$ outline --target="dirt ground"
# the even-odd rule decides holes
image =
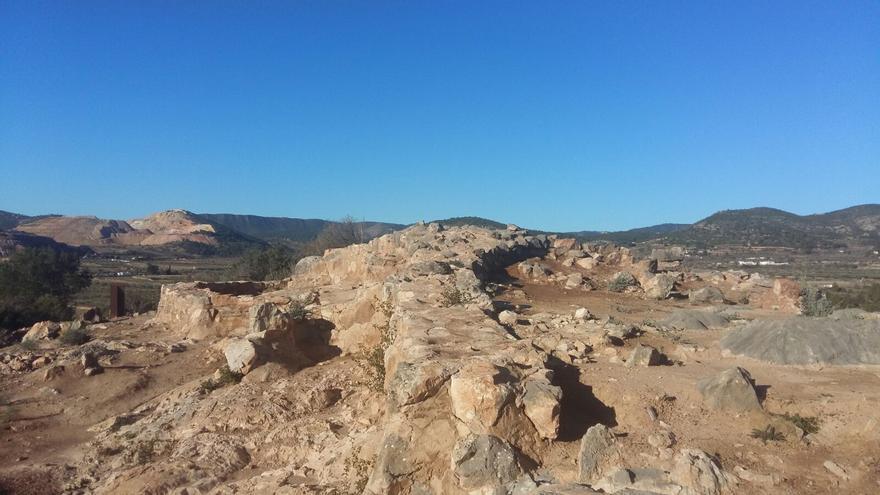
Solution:
[[[58,493],[61,489],[61,479],[45,479],[48,473],[62,473],[56,470],[29,471],[30,466],[64,465],[75,462],[82,454],[85,445],[94,436],[88,428],[108,418],[128,411],[175,387],[201,376],[209,375],[218,365],[209,363],[213,356],[204,345],[189,342],[183,352],[170,352],[168,346],[178,340],[157,327],[143,326],[150,316],[139,316],[92,327],[92,338],[125,343],[132,349],[104,359],[104,373],[86,379],[80,366],[67,366],[61,376],[44,381],[44,369],[13,376],[4,376],[0,388],[0,396],[5,404],[0,439],[0,493]]]
[[[594,350],[591,363],[579,366],[580,382],[599,400],[593,407],[608,408],[595,416],[625,436],[623,451],[629,467],[653,465],[652,449],[646,438],[663,429],[675,433],[677,448],[696,447],[716,456],[727,471],[740,467],[759,475],[779,474],[778,483],[741,481],[736,493],[823,494],[880,494],[880,367],[802,367],[773,365],[741,357],[724,357],[717,342],[729,330],[683,331],[670,335],[652,331],[644,322],[659,320],[675,309],[696,308],[685,300],[652,301],[635,295],[596,291],[566,290],[556,285],[535,284],[516,279],[511,268],[508,289],[497,298],[521,310],[525,317],[539,313],[568,314],[583,306],[599,317],[608,316],[650,330],[622,346]],[[735,366],[746,368],[755,380],[766,414],[731,414],[706,408],[695,385],[701,379]],[[664,353],[672,363],[662,366],[626,367],[622,364],[634,346],[640,343],[652,346]],[[819,432],[805,437],[788,421],[778,416],[786,413],[819,419]],[[574,476],[577,441],[559,444],[557,465],[570,465]],[[754,428],[762,429],[771,424],[784,434],[785,440],[764,443],[750,436]],[[747,318],[779,316],[770,312],[734,305],[727,308]],[[822,465],[829,460],[846,469],[851,480],[842,480]],[[658,420],[652,422],[646,409],[650,406],[657,411]]]
[[[556,285],[529,283],[516,279],[512,270],[507,285],[496,299],[517,308],[525,318],[540,313],[571,314],[576,308],[585,307],[600,318],[610,316],[648,331],[618,347],[595,348],[587,363],[578,364],[575,375],[564,378],[576,381],[575,407],[563,407],[563,413],[591,416],[561,419],[580,425],[607,423],[621,438],[621,456],[627,467],[655,466],[663,454],[648,443],[649,435],[670,430],[676,437],[675,448],[698,448],[716,456],[727,472],[746,471],[758,477],[777,475],[777,481],[740,481],[735,493],[774,494],[874,494],[880,492],[880,367],[806,367],[778,366],[722,354],[716,343],[730,329],[665,333],[653,331],[646,321],[657,321],[676,309],[695,308],[685,300],[652,301],[635,294],[563,289]],[[94,436],[89,427],[132,409],[180,385],[212,375],[223,357],[206,343],[186,342],[182,352],[170,351],[178,339],[160,327],[146,325],[150,314],[93,327],[92,338],[114,343],[125,351],[103,359],[105,373],[85,378],[79,365],[67,366],[63,375],[45,381],[43,369],[23,374],[4,376],[0,385],[4,417],[0,419],[0,493],[62,493],[65,474],[81,458]],[[738,415],[711,410],[704,405],[695,383],[734,365],[748,369],[763,397],[764,412]],[[554,477],[575,479],[580,436],[572,435],[552,443],[543,465],[552,467]],[[319,381],[329,373],[350,377],[361,371],[346,358],[338,358],[298,374],[296,381]],[[623,362],[638,343],[654,346],[669,358],[669,365],[627,368]],[[804,437],[790,422],[778,416],[785,413],[818,418],[819,432]],[[750,436],[753,430],[772,425],[784,434],[784,440],[764,443]],[[772,312],[735,305],[728,307],[745,318],[775,316]],[[849,479],[843,479],[822,466],[829,460],[844,468]],[[649,418],[648,406],[657,411],[656,421]],[[251,374],[245,380],[257,380],[260,374]]]

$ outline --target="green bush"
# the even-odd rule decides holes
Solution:
[[[230,278],[258,281],[283,279],[291,275],[293,265],[296,259],[293,253],[282,245],[252,249],[245,252],[231,269]]]
[[[92,277],[80,268],[80,260],[77,254],[65,252],[57,252],[49,248],[25,249],[16,253],[5,263],[0,263],[0,328],[15,329],[31,325],[39,321],[48,320],[61,321],[72,317],[73,312],[69,305],[71,296],[89,285]]]
[[[833,306],[830,300],[828,300],[823,292],[815,288],[806,288],[801,291],[800,295],[801,311],[803,315],[813,317],[821,317],[830,315],[833,311]]]
[[[306,319],[310,317],[310,312],[303,302],[299,301],[293,301],[288,309],[288,313],[294,320],[301,320]]]
[[[243,374],[238,372],[233,371],[227,366],[225,365],[219,369],[219,377],[215,380],[214,378],[210,378],[200,383],[199,390],[203,393],[209,393],[217,389],[230,385],[239,383],[243,379]]]
[[[873,283],[865,287],[849,288],[843,288],[835,287],[828,291],[826,295],[835,308],[843,309],[846,308],[856,308],[871,312],[880,311],[880,283]]]
[[[449,285],[443,289],[441,295],[443,307],[449,307],[457,305],[465,305],[471,303],[473,299],[472,295],[454,285]]]
[[[623,272],[625,273],[620,273],[611,280],[608,284],[608,290],[614,292],[622,292],[631,286],[635,285],[636,282],[634,277],[631,274]]]
[[[784,435],[772,426],[768,425],[763,429],[753,429],[750,435],[753,438],[759,439],[765,444],[769,441],[784,441],[785,439]]]
[[[60,342],[65,345],[81,345],[89,341],[91,337],[88,331],[83,328],[71,328],[61,333],[59,337]]]

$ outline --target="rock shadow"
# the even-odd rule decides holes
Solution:
[[[604,404],[594,395],[590,386],[582,383],[579,378],[581,372],[579,368],[552,357],[548,365],[554,372],[554,384],[562,388],[563,396],[561,403],[559,441],[573,441],[582,437],[589,427],[599,423],[612,427],[617,425],[616,416],[614,409]]]
[[[341,349],[330,343],[332,332],[335,326],[332,322],[322,319],[313,319],[295,320],[286,331],[274,332],[268,331],[260,345],[262,358],[259,363],[273,362],[280,364],[291,372],[295,372],[341,355]]]
[[[341,355],[341,349],[330,343],[332,332],[336,327],[333,323],[324,319],[307,319],[294,326],[293,333],[297,343],[297,347],[310,362],[309,366],[328,360]]]

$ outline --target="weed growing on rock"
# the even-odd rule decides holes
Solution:
[[[65,345],[81,345],[89,341],[91,337],[88,331],[82,328],[71,328],[62,333],[59,338],[60,342]]]
[[[444,288],[441,294],[442,304],[445,307],[450,307],[458,305],[465,305],[471,303],[473,299],[472,295],[454,285],[449,285]]]
[[[199,387],[199,391],[204,394],[210,393],[214,390],[233,384],[239,383],[243,377],[242,373],[231,371],[228,366],[219,367],[219,376],[217,379],[209,378],[201,383]]]
[[[293,301],[289,306],[288,313],[292,319],[297,320],[302,320],[306,319],[310,317],[310,312],[309,310],[302,301]]]
[[[370,388],[378,392],[383,392],[386,372],[384,361],[386,349],[393,343],[396,333],[391,326],[391,318],[393,314],[393,306],[390,300],[382,301],[377,300],[373,305],[375,310],[382,313],[385,317],[385,322],[378,327],[381,336],[379,344],[367,351],[365,358],[367,368],[367,372],[370,378],[369,384]]]
[[[371,463],[365,460],[360,457],[360,448],[359,450],[346,459],[344,464],[347,472],[355,479],[353,494],[360,494],[364,492],[369,478],[369,473],[372,467]]]
[[[819,432],[819,421],[817,417],[811,416],[803,417],[796,413],[794,414],[785,413],[774,415],[784,419],[790,422],[794,425],[808,434],[813,434]]]
[[[635,279],[631,274],[625,273],[620,273],[608,283],[608,290],[614,292],[622,292],[631,286],[635,284]]]
[[[769,441],[784,441],[785,439],[784,435],[780,432],[775,429],[775,427],[769,425],[762,429],[753,429],[750,435],[753,438],[759,439],[765,444]]]
[[[35,350],[38,346],[35,340],[27,339],[29,340],[23,340],[19,343],[19,347],[24,350],[31,351]]]

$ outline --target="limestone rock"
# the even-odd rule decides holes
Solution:
[[[510,371],[487,362],[477,361],[464,367],[451,378],[449,392],[452,403],[453,414],[469,427],[470,431],[479,433],[486,432],[496,423],[503,407],[513,396],[513,390],[510,384],[505,381],[510,375]]]
[[[632,351],[626,362],[626,367],[633,367],[640,366],[644,367],[651,366],[655,366],[661,364],[662,360],[662,354],[658,352],[655,348],[641,344],[638,344]]]
[[[672,276],[667,274],[661,273],[648,278],[642,283],[642,287],[644,290],[647,297],[655,299],[665,299],[671,296],[675,288],[676,279]]]
[[[242,339],[236,339],[227,344],[223,351],[230,371],[246,374],[254,368],[258,363],[258,352],[257,345],[249,339],[244,338]]]
[[[599,469],[601,464],[608,455],[615,441],[615,437],[608,427],[600,423],[589,428],[581,440],[580,448],[578,457],[579,481],[587,483],[594,480],[599,474]]]
[[[534,425],[541,437],[547,439],[555,439],[559,433],[560,420],[559,416],[561,409],[562,389],[551,383],[552,374],[549,370],[545,373],[533,375],[524,380],[522,402],[525,414]]]
[[[581,307],[576,310],[574,314],[575,319],[580,320],[585,320],[583,321],[595,319],[595,316],[586,308]]]
[[[505,325],[514,325],[517,323],[519,316],[518,314],[512,311],[508,310],[504,310],[499,313],[498,318],[499,322]]]
[[[824,318],[813,318],[794,316],[785,319],[765,320],[755,320],[730,332],[719,342],[722,349],[735,355],[742,355],[772,363],[783,364],[828,364],[835,365],[880,364],[880,320],[873,319],[867,320]]]
[[[492,435],[469,435],[456,443],[451,455],[451,467],[460,487],[473,493],[495,493],[487,491],[512,482],[519,477],[522,471],[516,459],[515,453],[509,444]]]
[[[705,287],[692,291],[688,294],[689,302],[697,304],[717,304],[726,302],[724,296],[720,289],[710,286],[709,287]]]
[[[697,387],[708,406],[714,409],[722,409],[738,411],[754,411],[762,409],[749,373],[744,368],[736,367],[725,370],[715,376],[704,379],[697,383]]]
[[[61,326],[59,323],[50,321],[43,321],[34,324],[26,334],[22,338],[23,341],[32,341],[54,339],[58,337],[61,331]]]
[[[717,462],[703,451],[692,449],[683,449],[674,460],[675,464],[669,476],[677,483],[688,488],[687,494],[698,495],[718,495],[732,493],[731,480],[729,476],[723,472]]]

